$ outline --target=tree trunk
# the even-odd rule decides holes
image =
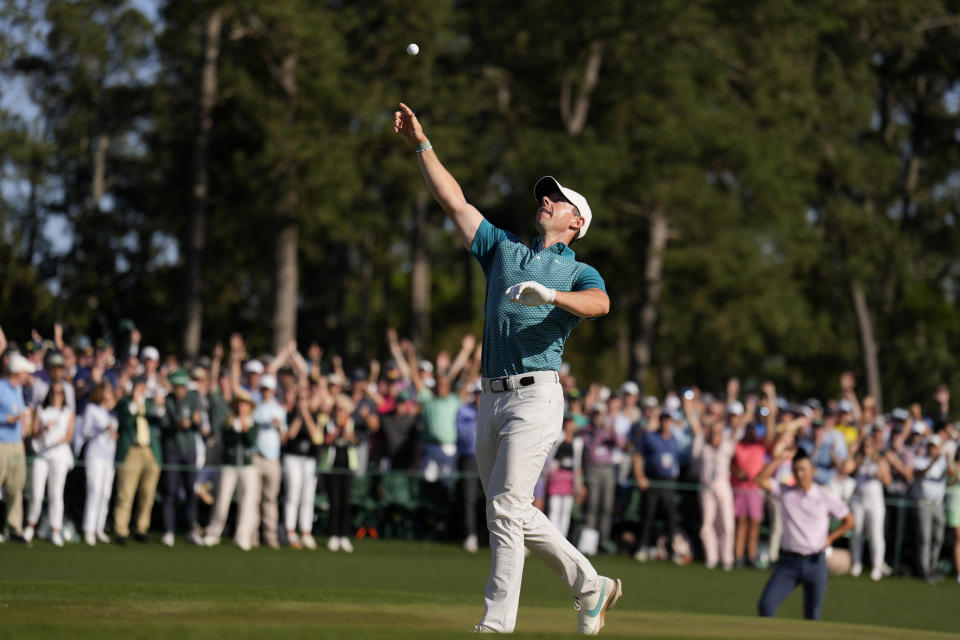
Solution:
[[[878,356],[878,347],[875,339],[870,311],[867,302],[863,286],[859,279],[854,279],[851,283],[851,291],[860,337],[867,379],[867,385],[868,393],[874,397],[878,411],[882,413],[883,409],[882,394]]]
[[[667,217],[662,208],[658,207],[650,213],[649,234],[644,271],[644,280],[643,301],[640,312],[638,331],[632,346],[633,363],[632,368],[633,378],[643,389],[650,366],[662,288],[663,256],[669,233]]]
[[[298,277],[298,255],[299,233],[298,225],[292,221],[287,221],[280,229],[276,236],[275,245],[276,301],[274,320],[274,353],[278,352],[289,340],[296,338],[297,300],[299,288]]]
[[[105,134],[100,134],[94,137],[93,160],[93,168],[91,180],[91,211],[99,211],[106,188],[106,156],[109,143],[109,137]]]
[[[197,114],[197,128],[192,151],[193,169],[191,203],[187,225],[187,236],[184,243],[185,250],[184,327],[182,342],[185,356],[189,359],[196,358],[200,350],[202,333],[204,284],[203,257],[205,249],[205,232],[208,195],[208,160],[210,137],[213,122],[212,115],[217,96],[217,67],[220,49],[220,37],[223,19],[223,9],[217,8],[206,18],[205,37],[200,91]]]
[[[431,287],[430,260],[427,249],[427,207],[428,201],[426,195],[422,193],[416,199],[414,210],[414,223],[412,245],[411,303],[412,319],[411,337],[418,349],[423,351],[429,342],[431,331],[430,321]]]
[[[278,352],[282,346],[297,336],[297,300],[299,288],[298,250],[299,228],[297,221],[297,212],[299,201],[296,180],[295,161],[291,149],[283,160],[284,168],[285,194],[278,209],[279,229],[276,239],[276,290],[274,323],[274,353]],[[288,99],[287,112],[288,130],[293,130],[295,124],[297,91],[296,77],[297,55],[292,52],[283,58],[279,81]]]
[[[595,41],[591,43],[588,58],[583,73],[576,99],[573,98],[572,86],[573,82],[572,72],[567,73],[562,77],[561,88],[560,105],[561,115],[568,133],[576,137],[581,133],[585,125],[589,109],[591,95],[597,84],[603,56],[604,45],[602,41]]]

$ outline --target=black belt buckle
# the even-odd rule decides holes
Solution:
[[[519,380],[519,386],[526,387],[535,384],[535,380],[534,376],[525,376]]]

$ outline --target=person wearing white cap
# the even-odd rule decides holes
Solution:
[[[0,485],[3,489],[7,508],[7,526],[13,536],[21,537],[23,532],[23,490],[26,478],[26,459],[23,437],[30,434],[32,427],[32,413],[26,405],[24,400],[23,387],[35,371],[34,365],[19,353],[14,353],[9,356],[7,376],[0,381]]]
[[[253,416],[257,432],[254,448],[253,463],[258,475],[261,489],[261,505],[260,523],[263,529],[263,539],[266,545],[274,549],[279,547],[278,533],[279,519],[278,499],[282,477],[282,471],[280,459],[282,446],[285,441],[288,427],[286,410],[275,398],[277,385],[275,376],[269,374],[264,374],[259,377],[261,400],[254,411]]]
[[[946,492],[946,480],[948,468],[948,462],[941,449],[943,443],[940,435],[934,434],[928,438],[926,444],[914,459],[915,495],[917,502],[917,525],[918,545],[916,562],[919,574],[928,581],[933,582],[939,579],[937,567],[943,542],[945,525],[944,500]]]
[[[487,516],[493,560],[485,592],[483,617],[475,629],[482,632],[513,632],[516,621],[526,546],[543,559],[561,578],[576,600],[579,633],[597,634],[605,623],[606,613],[622,596],[621,580],[599,576],[591,564],[532,503],[535,487],[552,446],[561,436],[564,396],[559,377],[564,343],[581,319],[607,315],[611,304],[598,270],[578,261],[569,245],[587,234],[593,215],[585,197],[546,175],[533,186],[537,208],[534,221],[538,236],[529,247],[515,236],[493,226],[466,198],[457,182],[442,165],[411,108],[401,103],[394,117],[394,130],[415,152],[424,181],[455,227],[462,243],[480,263],[486,279],[485,316],[482,345],[483,388],[479,408],[476,456],[487,500]]]

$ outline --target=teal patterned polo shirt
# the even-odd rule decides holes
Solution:
[[[474,237],[471,252],[481,265],[486,279],[485,314],[482,342],[482,372],[485,377],[498,377],[538,371],[559,371],[565,340],[581,320],[576,315],[552,305],[527,306],[512,302],[505,295],[506,288],[525,281],[535,281],[558,291],[578,291],[596,288],[605,291],[604,281],[595,268],[575,260],[575,253],[562,242],[542,249],[542,238],[537,238],[530,247],[525,245],[514,235],[495,227],[484,218]]]

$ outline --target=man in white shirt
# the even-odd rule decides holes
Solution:
[[[914,496],[917,500],[918,506],[917,522],[919,542],[917,560],[917,570],[929,583],[939,580],[937,565],[943,543],[945,522],[944,499],[946,489],[947,459],[942,450],[943,443],[940,435],[931,435],[925,448],[914,458]]]

